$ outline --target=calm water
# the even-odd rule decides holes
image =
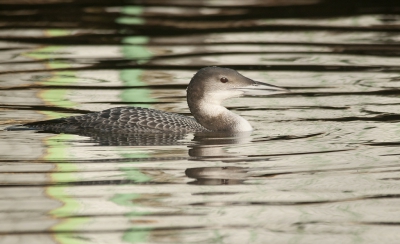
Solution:
[[[0,4],[0,243],[262,243],[398,243],[400,236],[400,113],[400,6],[398,2],[350,1],[235,1],[139,1],[71,1],[69,5],[57,0],[38,4],[6,0]],[[37,133],[33,131],[2,131],[9,125],[97,111],[117,106],[141,106],[189,115],[185,97],[186,84],[199,68],[211,65],[235,68],[248,77],[291,89],[291,93],[268,97],[249,97],[233,99],[226,103],[227,107],[249,120],[255,129],[252,134],[226,135],[79,135]]]

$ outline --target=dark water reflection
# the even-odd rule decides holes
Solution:
[[[32,131],[0,131],[0,243],[337,243],[397,243],[400,238],[398,229],[400,205],[399,146],[400,17],[398,1],[173,1],[112,1],[6,1],[0,2],[0,129],[15,124],[91,112],[118,106],[141,106],[189,115],[185,99],[185,87],[195,71],[203,66],[216,65],[234,68],[254,79],[289,88],[292,93],[269,97],[245,97],[227,102],[227,107],[249,120],[256,130],[251,134],[232,135],[176,134],[100,134],[88,131],[78,135],[43,133]]]

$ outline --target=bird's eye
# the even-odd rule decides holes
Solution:
[[[224,77],[220,78],[220,81],[223,83],[227,83],[229,81],[228,78]]]

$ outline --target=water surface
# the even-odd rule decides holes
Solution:
[[[400,208],[399,122],[400,52],[399,7],[397,2],[299,1],[252,1],[248,3],[233,1],[146,1],[138,2],[74,1],[67,4],[62,1],[45,3],[5,1],[1,3],[0,32],[0,129],[15,124],[97,111],[118,106],[140,106],[189,115],[185,97],[186,84],[199,68],[214,65],[234,68],[251,78],[291,89],[291,93],[272,96],[236,98],[225,102],[228,108],[249,120],[255,129],[252,134],[229,135],[92,135],[83,136],[64,134],[37,133],[33,131],[0,131],[0,243],[342,243],[395,243],[399,240]]]

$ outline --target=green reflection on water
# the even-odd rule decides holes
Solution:
[[[40,97],[44,98],[44,101],[52,101],[47,103],[51,103],[52,106],[68,108],[73,107],[77,104],[64,98],[66,97],[68,92],[64,89],[59,89],[61,90],[45,90],[40,93]],[[46,114],[48,117],[53,118],[63,117],[64,115],[63,113],[59,113],[54,111],[42,111],[42,113]]]
[[[134,204],[134,200],[140,198],[140,194],[132,193],[130,194],[117,194],[113,196],[110,200],[115,203],[121,206],[126,206],[131,207],[129,206],[134,206],[137,204]]]
[[[131,15],[141,15],[143,13],[144,9],[144,7],[140,6],[126,6],[122,8],[121,13]]]
[[[54,239],[59,243],[84,243],[86,241],[79,239],[79,234],[73,232],[81,229],[90,222],[94,218],[86,217],[76,217],[72,218],[68,217],[78,212],[86,207],[76,197],[72,196],[68,193],[69,189],[74,186],[60,186],[56,187],[47,187],[46,192],[49,197],[61,202],[64,206],[50,210],[48,214],[58,221],[51,229],[54,234]],[[44,141],[47,151],[44,157],[46,161],[54,163],[56,167],[54,173],[49,174],[52,183],[76,182],[80,180],[75,172],[79,171],[78,165],[70,162],[65,163],[65,160],[75,156],[68,153],[70,146],[67,142],[74,139],[73,135],[60,134],[48,138]],[[59,69],[63,69],[71,67],[72,63],[53,61],[52,59],[57,57],[57,53],[62,52],[65,47],[59,46],[45,46],[26,54],[26,56],[38,60],[44,60],[49,73],[37,82],[44,85],[64,85],[74,83],[79,81],[75,72],[69,71],[56,71]],[[44,89],[37,95],[48,105],[58,107],[76,107],[77,103],[73,102],[68,98],[69,90],[65,89]],[[150,104],[141,104],[144,102],[153,102],[157,100],[151,97],[151,89],[125,89],[120,94],[121,100],[127,102],[140,102],[140,107],[150,107]],[[147,86],[143,79],[143,70],[131,70],[121,70],[120,77],[122,81],[129,86]],[[149,182],[152,178],[139,170],[131,167],[121,167],[120,171],[124,173],[126,179],[136,182]],[[125,56],[131,58],[151,58],[154,54],[144,47],[134,46],[121,48]],[[147,239],[149,231],[137,231],[130,229],[124,233],[122,239],[127,242],[133,243],[142,242]],[[129,194],[124,196],[120,195],[110,200],[118,204],[133,207],[135,204],[131,201],[135,198],[136,194]],[[120,155],[123,157],[147,158],[149,156],[141,151],[139,152],[133,152],[127,155]],[[62,35],[68,35],[68,32],[57,30],[51,30],[46,33],[55,36]],[[47,111],[43,113],[50,118],[61,117],[65,115],[55,112]],[[135,215],[142,215],[147,213],[133,210],[126,216]],[[136,38],[136,40],[146,41],[146,38]],[[129,200],[121,201],[122,196]],[[64,160],[58,164],[57,160]],[[130,206],[128,201],[132,202]],[[71,235],[65,232],[71,232]]]
[[[146,103],[154,102],[158,99],[154,99],[151,94],[151,89],[137,88],[130,89],[124,89],[119,96],[122,101],[129,103],[134,106],[146,107],[148,108],[152,106]],[[140,206],[134,201],[139,199],[143,196],[140,194],[130,193],[132,194],[117,194],[109,200],[118,205],[131,208],[130,212],[126,214],[127,217],[132,216],[138,216],[147,214],[147,212],[140,211]],[[144,79],[145,71],[138,69],[130,69],[120,71],[120,78],[127,86],[142,87],[146,87],[147,83]],[[154,56],[152,52],[148,50],[145,46],[123,46],[121,50],[125,57],[132,59],[148,59]],[[139,183],[150,182],[152,178],[141,171],[141,169],[136,169],[129,164],[127,167],[120,167],[120,171],[124,173],[126,179]],[[142,243],[148,240],[152,230],[135,230],[134,228],[124,232],[122,240],[129,243]],[[141,150],[136,152],[132,149],[131,153],[122,152],[121,156],[125,158],[147,158],[150,156]],[[144,37],[131,37],[126,39],[122,42],[137,42],[134,44],[148,42],[148,39]],[[134,9],[129,9],[126,11],[134,11]],[[140,104],[135,104],[135,102],[140,102]],[[148,60],[144,60],[140,62],[145,62]]]
[[[90,221],[90,219],[85,217],[77,218],[66,218],[64,217],[76,212],[83,207],[82,206],[77,199],[67,193],[69,187],[63,186],[58,187],[49,187],[45,190],[49,196],[63,203],[62,207],[50,211],[49,214],[62,221],[52,227],[52,231],[55,231],[54,238],[60,243],[85,243],[77,239],[72,236],[74,235],[59,234],[59,232],[79,230],[84,225]],[[67,150],[68,146],[64,142],[70,140],[74,136],[65,134],[61,134],[52,137],[46,140],[46,144],[48,149],[45,159],[49,161],[53,161],[68,158]],[[70,163],[63,164],[56,164],[56,172],[50,175],[52,182],[73,182],[77,181],[77,176],[73,173],[78,171],[76,164]],[[64,172],[61,174],[57,173],[62,165]]]
[[[145,36],[133,36],[129,37],[123,38],[122,43],[127,44],[148,44],[149,42],[149,38]]]
[[[122,51],[123,51],[125,57],[132,59],[144,58],[146,59],[150,58],[154,56],[154,53],[147,48],[143,46],[141,46],[133,45],[129,46],[126,45],[122,47]],[[142,62],[144,62],[143,60]]]
[[[45,66],[50,70],[52,76],[45,76],[42,80],[38,80],[37,83],[44,85],[51,85],[68,84],[77,82],[75,72],[69,71],[51,71],[52,70],[67,68],[71,67],[71,64],[66,62],[56,62],[51,60],[56,57],[57,52],[59,52],[64,48],[60,46],[46,46],[24,54],[26,56],[38,60],[47,60]],[[78,104],[67,99],[68,90],[64,89],[42,89],[38,95],[43,100],[45,104],[52,106],[70,108],[75,106]],[[46,115],[50,118],[55,118],[64,116],[65,115],[52,111],[42,111],[42,113]],[[63,33],[54,30],[46,32],[49,34],[61,35]]]
[[[151,235],[151,228],[147,231],[140,230],[140,231],[131,229],[131,230],[125,232],[123,235],[122,239],[127,242],[132,243],[141,243],[146,242],[149,238],[150,233]],[[130,207],[135,207],[139,205],[135,202],[135,200],[140,200],[142,194],[137,194],[133,193],[129,194],[117,194],[109,200],[121,206]],[[136,210],[131,212],[126,215],[129,216],[139,216],[147,214],[147,212],[140,212]]]
[[[71,35],[71,31],[67,30],[59,29],[50,29],[46,30],[47,35],[54,37],[59,36],[66,36]]]
[[[120,167],[119,169],[125,173],[125,178],[129,180],[131,180],[135,182],[141,182],[139,183],[147,182],[152,180],[152,177],[142,173],[139,169],[136,169],[132,167],[131,166],[132,163],[129,164],[130,167]],[[122,152],[121,155],[123,158],[127,158],[138,159],[142,158],[144,159],[149,158],[149,154],[143,152],[142,150],[136,151],[133,149],[129,152],[131,153],[126,153],[126,151]]]
[[[134,243],[143,243],[147,241],[149,239],[150,231],[139,231],[131,230],[129,231],[124,233],[123,238],[122,238],[125,242]]]
[[[150,89],[144,89],[140,88],[142,89],[124,89],[121,93],[119,97],[120,97],[122,101],[131,103],[140,102],[140,107],[150,107],[150,105],[148,104],[143,104],[141,103],[148,102],[154,102],[157,100],[153,98],[152,98]],[[124,83],[128,86],[146,86],[146,82],[142,81],[142,77],[144,72],[145,71],[137,69],[133,69],[131,70],[122,70],[120,74],[120,76]],[[133,104],[131,105],[135,106],[137,105]]]
[[[145,22],[143,18],[133,17],[120,17],[116,19],[116,21],[118,24],[122,24],[137,25],[141,25],[145,23]]]
[[[142,81],[142,75],[144,72],[143,70],[137,69],[132,69],[128,70],[122,70],[120,74],[120,76],[124,83],[125,84],[129,86],[143,86],[147,85]]]
[[[84,242],[76,238],[74,234],[60,234],[60,232],[80,230],[83,225],[89,221],[89,218],[66,218],[64,217],[76,212],[83,207],[74,197],[70,196],[67,192],[68,187],[47,187],[46,190],[47,195],[63,203],[63,206],[49,211],[49,215],[61,221],[51,228],[54,233],[55,240],[60,243],[75,243],[79,244]],[[54,71],[54,70],[72,67],[71,63],[54,61],[52,59],[57,57],[57,54],[65,48],[61,46],[45,46],[34,50],[25,54],[25,56],[38,60],[46,61],[45,65],[51,75],[44,76],[42,80],[36,81],[40,84],[47,85],[71,84],[77,82],[76,76],[75,72],[67,71]],[[44,141],[47,151],[44,160],[51,162],[68,158],[67,149],[70,147],[65,142],[72,139],[73,135],[60,134],[48,138]],[[47,105],[66,108],[75,107],[77,104],[68,99],[68,90],[64,89],[43,89],[38,95]],[[75,182],[77,179],[74,173],[78,170],[75,163],[54,163],[56,167],[55,172],[50,174],[51,182],[55,183],[64,182]],[[58,36],[69,35],[70,31],[58,30],[47,30],[45,34],[51,36]],[[60,117],[64,115],[56,112],[48,111],[42,111],[50,118]],[[65,172],[61,174],[59,173],[61,166]]]
[[[142,90],[129,89],[125,90],[124,90],[120,95],[123,101],[131,103],[140,102],[152,102],[155,100],[150,97],[147,97],[145,93],[150,94],[150,90],[140,89]],[[147,104],[140,104],[139,107],[151,107],[151,105]],[[137,106],[134,104],[129,104],[135,106]]]
[[[132,180],[136,182],[141,182],[141,183],[145,182],[149,182],[152,178],[144,174],[139,170],[129,169],[119,168],[126,174],[126,178]]]
[[[55,232],[54,237],[58,243],[75,244],[80,244],[87,243],[87,241],[80,240],[80,238],[76,235],[78,234],[63,234],[62,232],[65,231],[70,231],[79,230],[81,226],[85,223],[89,222],[89,218],[83,217],[75,217],[73,218],[66,219],[61,223],[56,225],[57,228],[53,228],[53,231],[57,232],[61,232],[62,233],[56,233]]]

